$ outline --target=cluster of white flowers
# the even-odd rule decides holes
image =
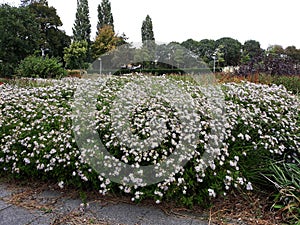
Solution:
[[[158,203],[173,185],[179,187],[182,194],[188,194],[189,182],[186,178],[186,173],[194,172],[192,179],[202,187],[207,176],[223,176],[223,193],[234,187],[243,187],[247,190],[253,190],[252,183],[246,179],[240,171],[242,162],[251,152],[266,150],[272,155],[292,157],[299,154],[300,145],[299,126],[300,105],[299,99],[286,91],[284,87],[260,85],[249,83],[236,84],[230,83],[215,88],[222,91],[225,105],[216,96],[212,102],[209,98],[219,93],[210,90],[211,95],[205,94],[205,89],[191,83],[172,80],[172,83],[165,77],[154,78],[144,77],[110,77],[109,79],[87,80],[66,79],[61,81],[52,81],[49,86],[21,88],[17,86],[0,85],[0,169],[17,173],[28,168],[46,173],[59,173],[58,185],[62,188],[68,179],[78,177],[84,182],[89,181],[96,170],[101,194],[108,193],[114,177],[118,177],[120,190],[133,194],[132,200],[140,199],[147,184],[155,184],[157,188],[153,191]],[[95,149],[96,142],[87,130],[92,127],[111,156],[98,154]],[[87,95],[91,98],[95,98],[96,111],[89,111],[84,104]],[[86,120],[85,126],[72,126],[74,114]],[[87,88],[84,93],[85,99],[80,99],[84,95],[73,96],[79,85]],[[209,196],[213,197],[217,195],[215,187],[207,185],[205,189]],[[104,162],[98,167],[90,163],[102,157]],[[133,171],[129,175],[123,172],[125,163]],[[155,175],[142,169],[153,165]],[[83,146],[78,146],[78,142],[84,142]],[[87,89],[93,85],[98,88]],[[76,105],[76,101],[80,101],[80,106]]]
[[[83,181],[86,177],[81,169],[82,163],[80,160],[80,152],[76,145],[76,142],[73,136],[71,127],[72,115],[70,108],[71,100],[76,86],[73,80],[64,81],[48,81],[44,84],[40,81],[42,87],[20,87],[16,85],[1,85],[0,92],[0,169],[14,173],[20,173],[21,167],[25,171],[34,174],[34,169],[43,173],[55,173],[59,176],[67,176],[64,171],[67,171],[79,175]],[[62,180],[58,186],[63,187]]]
[[[227,101],[227,107],[228,113],[233,115],[229,117],[230,124],[234,127],[240,124],[240,129],[235,129],[240,131],[237,137],[233,137],[235,141],[238,141],[242,143],[251,143],[254,147],[254,149],[263,148],[267,150],[271,153],[280,155],[287,154],[291,155],[299,152],[300,147],[299,142],[299,98],[288,93],[284,87],[275,85],[271,86],[263,85],[258,85],[251,83],[244,83],[240,85],[232,83],[224,85],[227,96],[234,101]],[[230,163],[235,164],[237,160],[236,159]]]

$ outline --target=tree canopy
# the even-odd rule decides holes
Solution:
[[[50,56],[58,57],[63,59],[63,54],[64,48],[70,44],[70,37],[66,35],[66,33],[58,28],[63,25],[60,18],[57,14],[57,10],[53,7],[49,7],[46,1],[37,1],[28,5],[29,8],[35,16],[36,21],[39,23],[40,41],[39,40],[40,49],[42,49]]]
[[[21,6],[26,6],[30,5],[34,3],[39,3],[43,4],[48,5],[48,1],[46,0],[21,0]]]
[[[64,59],[66,63],[66,68],[71,69],[80,69],[87,68],[86,61],[88,50],[88,44],[86,40],[81,40],[83,41],[74,41],[69,47],[65,48],[64,53]]]
[[[216,40],[216,47],[218,47],[222,46],[221,51],[223,53],[224,57],[224,62],[220,65],[223,66],[235,66],[239,65],[241,57],[241,51],[242,45],[239,41],[229,37],[226,37]]]
[[[98,58],[99,57],[105,53],[110,51],[114,49],[118,46],[125,43],[122,37],[118,37],[113,30],[113,29],[110,25],[106,25],[99,29],[99,30],[98,34],[94,42],[91,47],[92,55],[94,59]]]
[[[0,52],[1,68],[0,75],[4,76],[8,76],[14,73],[15,69],[20,61],[26,57],[34,53],[39,47],[40,40],[41,36],[41,32],[35,32],[39,30],[39,23],[36,21],[35,16],[27,7],[14,7],[7,5],[1,5],[0,10]]]
[[[68,68],[85,67],[87,63],[107,52],[114,49],[119,46],[126,43],[127,38],[124,34],[120,36],[115,33],[114,28],[114,19],[112,13],[110,0],[102,0],[97,9],[98,13],[97,32],[93,43],[91,40],[91,26],[89,16],[89,11],[88,0],[77,0],[77,9],[73,29],[72,45],[71,38],[61,29],[62,22],[55,8],[48,5],[48,0],[21,0],[21,7],[15,7],[5,4],[0,4],[0,75],[13,74],[20,61],[30,55],[41,56],[55,57],[68,60],[67,65]],[[143,45],[141,49],[137,51],[136,58],[143,59],[156,62],[162,59],[179,67],[184,66],[188,67],[189,57],[196,58],[205,62],[210,68],[217,65],[217,71],[221,71],[222,67],[232,66],[241,68],[242,73],[252,73],[260,71],[264,71],[271,74],[293,74],[300,70],[300,50],[293,46],[289,46],[284,48],[280,45],[275,45],[269,46],[266,50],[262,49],[259,42],[255,40],[248,40],[241,44],[238,40],[228,37],[224,37],[217,40],[203,39],[199,41],[198,40],[188,39],[180,44],[184,48],[190,50],[188,54],[180,48],[171,47],[173,42],[165,46],[156,44],[153,29],[153,25],[151,17],[148,14],[142,22],[141,32]],[[74,53],[75,58],[70,55]]]

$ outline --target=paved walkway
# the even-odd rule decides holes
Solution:
[[[205,225],[209,224],[199,215],[191,215],[187,214],[179,216],[173,215],[168,215],[157,207],[124,203],[120,203],[105,201],[98,201],[90,202],[87,207],[82,206],[82,201],[79,199],[67,197],[58,191],[52,190],[44,190],[38,193],[31,192],[27,194],[25,190],[13,190],[6,184],[0,184],[0,225],[35,225],[78,224],[121,225],[168,225]],[[26,200],[22,200],[22,196],[26,196]]]

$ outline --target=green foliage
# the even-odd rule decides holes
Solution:
[[[143,43],[147,41],[155,41],[154,35],[153,28],[152,20],[148,14],[142,24],[141,31],[142,37],[142,41]]]
[[[77,8],[76,17],[73,29],[73,37],[75,41],[85,41],[90,44],[91,26],[89,16],[89,11],[88,0],[77,0]]]
[[[64,48],[70,45],[70,38],[65,32],[58,29],[63,25],[60,18],[57,14],[55,7],[49,7],[47,2],[41,1],[31,3],[28,7],[35,16],[36,20],[40,25],[40,30],[39,28],[40,36],[39,44],[40,48],[46,50],[46,54],[52,57],[56,57],[63,58],[63,52]]]
[[[280,45],[271,45],[267,48],[266,52],[267,50],[268,54],[276,55],[280,55],[284,54],[284,48]]]
[[[49,7],[47,1],[39,0],[41,1],[23,1],[22,7],[13,7],[6,5],[1,5],[0,10],[0,30],[5,32],[0,32],[0,59],[3,61],[0,66],[0,76],[9,76],[13,75],[17,66],[24,58],[37,52],[41,56],[41,49],[45,50],[46,54],[51,57],[56,57],[63,58],[63,51],[64,47],[69,45],[70,39],[65,33],[58,28],[63,25],[59,17],[56,13],[56,9],[52,7]]]
[[[196,54],[199,58],[209,65],[210,68],[213,68],[213,55],[216,51],[216,47],[217,48],[214,40],[206,39],[204,39],[200,41],[196,41],[192,39],[188,39],[188,40],[181,43],[182,46]]]
[[[213,55],[215,51],[216,45],[214,40],[206,39],[204,39],[199,42],[200,54],[200,57],[207,63],[211,62],[212,58]]]
[[[86,69],[88,66],[86,62],[88,50],[88,45],[87,41],[74,41],[69,47],[65,48],[64,53],[64,60],[66,63],[66,68],[71,69]]]
[[[245,63],[250,61],[255,57],[259,56],[263,51],[260,46],[260,43],[254,40],[247,40],[242,47],[243,52],[242,53],[242,57],[241,59],[242,63]]]
[[[22,77],[39,78],[60,78],[65,76],[66,75],[66,71],[62,68],[62,64],[58,62],[59,61],[55,58],[51,58],[45,57],[45,58],[33,56],[29,56],[22,60],[17,70],[17,72],[18,76]]]
[[[199,56],[201,55],[200,53],[201,49],[200,44],[199,42],[192,39],[189,39],[181,43],[182,46],[191,51]]]
[[[27,6],[32,4],[37,3],[48,5],[48,1],[46,0],[21,0],[21,6]]]
[[[298,65],[299,67],[300,63],[300,49],[298,49],[294,46],[288,46],[285,50],[285,54],[292,59],[293,59],[297,66]]]
[[[12,76],[14,73],[17,66],[21,60],[28,56],[33,54],[35,50],[39,48],[40,33],[38,32],[39,28],[39,23],[35,19],[35,15],[27,8],[22,7],[18,8],[7,5],[1,5],[0,8],[0,60],[3,60],[0,64],[0,76]]]
[[[221,44],[216,46],[216,41],[208,39],[204,39],[200,41],[199,42],[191,39],[189,39],[186,41],[181,43],[181,45],[196,54],[199,58],[201,60],[206,63],[209,67],[209,68],[213,69],[214,65],[214,57],[216,57],[216,66],[219,67],[224,65],[224,52],[222,49],[225,47]]]
[[[112,27],[113,32],[114,30],[114,23],[113,16],[111,10],[111,4],[109,0],[102,0],[101,5],[99,3],[98,8],[98,16],[97,31],[98,31],[103,28],[103,27],[107,25]],[[97,35],[99,34],[98,32]]]
[[[49,57],[56,57],[60,59],[61,60],[63,60],[64,56],[64,49],[70,45],[71,43],[70,37],[63,31],[54,28],[50,28],[47,32],[47,39],[46,43],[49,43],[49,47],[45,49],[50,49],[46,52]]]
[[[211,58],[215,58],[217,65],[215,66],[219,67],[223,67],[225,64],[223,63],[227,63],[225,61],[224,45],[222,45],[222,44],[218,46],[215,50],[213,54],[213,57]]]
[[[283,217],[289,224],[300,224],[300,161],[298,158],[294,158],[291,162],[287,163],[273,162],[271,165],[270,169],[272,173],[266,176],[271,177],[267,179],[277,188],[278,192],[275,196],[275,203],[273,206]]]
[[[110,51],[116,49],[116,47],[120,45],[120,43],[123,43],[123,39],[122,38],[117,36],[110,25],[104,25],[99,31],[99,33],[96,38],[94,42],[91,47],[91,50],[93,58],[96,59],[101,56],[105,53]]]
[[[216,41],[216,47],[222,46],[224,47],[220,48],[222,52],[224,55],[224,63],[221,64],[222,68],[224,66],[238,66],[241,58],[241,51],[242,45],[239,41],[232,38],[226,37],[225,37],[217,40]]]
[[[295,94],[299,94],[300,92],[300,76],[271,76],[271,82],[278,85],[282,85],[286,87],[287,89]]]

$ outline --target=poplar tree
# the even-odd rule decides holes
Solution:
[[[89,16],[89,11],[88,0],[77,0],[77,8],[76,17],[73,29],[73,35],[74,41],[86,41],[90,44],[91,26]]]
[[[155,39],[154,36],[152,20],[149,15],[147,15],[144,21],[143,21],[141,30],[142,36],[142,42],[145,43],[147,41],[153,41],[154,43]]]
[[[111,10],[111,4],[109,0],[102,0],[101,4],[98,5],[98,15],[97,32],[97,36],[99,31],[99,30],[103,28],[105,26],[111,26],[113,31],[114,31],[114,24],[113,16]]]

